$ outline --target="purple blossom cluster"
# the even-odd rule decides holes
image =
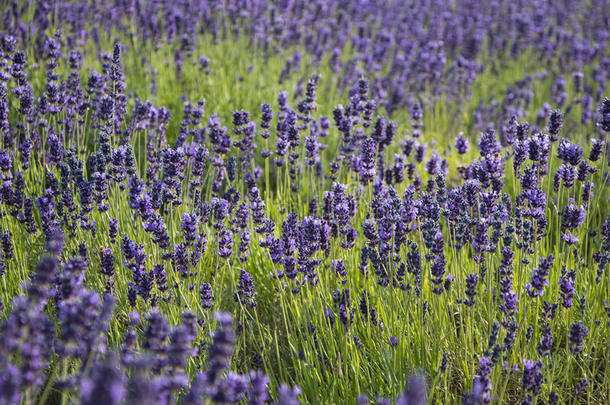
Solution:
[[[44,384],[44,371],[57,355],[78,365],[55,381],[58,388],[74,390],[81,402],[118,404],[126,402],[174,403],[180,390],[189,389],[184,398],[184,403],[202,403],[205,397],[225,404],[247,399],[254,403],[264,404],[269,398],[268,389],[269,378],[263,373],[255,371],[242,375],[233,373],[223,376],[230,363],[234,342],[232,318],[228,313],[216,313],[217,328],[207,353],[207,369],[190,383],[185,369],[191,356],[200,356],[193,345],[199,328],[193,312],[184,312],[178,325],[170,326],[168,319],[155,307],[142,319],[136,311],[129,315],[128,328],[121,348],[114,348],[109,345],[106,337],[116,300],[109,294],[102,296],[83,286],[83,274],[87,267],[81,256],[75,256],[62,266],[55,258],[45,257],[40,263],[25,295],[20,295],[13,300],[13,309],[9,317],[0,323],[0,331],[5,341],[0,354],[2,369],[0,398],[7,403],[19,402],[22,393]],[[54,327],[54,321],[44,309],[54,299],[59,332]],[[296,388],[281,395],[298,402],[299,390]],[[135,333],[136,328],[143,330],[140,339]]]

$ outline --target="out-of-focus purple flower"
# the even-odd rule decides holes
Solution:
[[[464,396],[462,403],[462,405],[482,405],[486,403],[485,396],[486,392],[485,391],[485,387],[481,381],[475,381],[473,385],[473,389]]]
[[[206,70],[209,66],[210,62],[210,59],[205,55],[201,55],[198,60],[199,71],[200,70],[205,70],[207,75],[210,72]]]
[[[603,131],[610,132],[610,99],[605,98],[602,103],[599,109],[599,115],[598,126],[600,126]]]
[[[262,405],[266,404],[269,399],[267,388],[269,381],[269,377],[261,371],[257,371],[251,370],[249,374],[250,386],[249,385],[248,396],[249,398],[248,403],[251,405]]]
[[[395,336],[391,336],[389,339],[389,341],[392,347],[395,348],[398,346],[398,340]]]
[[[479,389],[480,394],[483,399],[484,403],[489,403],[493,398],[491,391],[493,387],[491,383],[491,375],[493,368],[493,364],[488,357],[481,357],[479,360],[479,365],[477,370],[477,374],[474,378],[474,383],[475,387],[479,386],[478,391]]]
[[[112,356],[102,361],[94,363],[88,375],[81,380],[80,387],[81,401],[84,403],[100,405],[117,405],[122,404],[127,392],[127,382],[116,358]]]
[[[217,322],[217,326],[209,352],[209,356],[208,365],[206,373],[208,382],[212,384],[217,382],[223,372],[228,368],[233,349],[234,337],[232,328],[233,321],[231,315],[227,313],[217,312],[215,318]]]
[[[299,405],[300,401],[298,397],[301,393],[301,389],[297,386],[291,387],[283,382],[278,390],[277,396],[278,400],[273,405]]]
[[[464,133],[460,133],[460,137],[456,138],[455,144],[456,150],[457,150],[459,154],[464,154],[468,152],[469,147],[469,143],[467,139],[463,134]]]
[[[563,114],[556,110],[551,113],[548,124],[547,129],[551,137],[551,140],[557,140],[557,137],[561,129],[563,122]]]
[[[426,398],[427,393],[426,382],[425,378],[423,374],[415,373],[410,375],[406,383],[404,391],[396,400],[396,405],[424,405],[427,403]]]
[[[570,245],[574,245],[578,243],[579,242],[579,238],[578,237],[573,235],[570,233],[563,233],[561,234],[561,238],[566,244]]]
[[[574,396],[577,397],[581,396],[586,390],[589,384],[587,379],[581,377],[578,381],[574,390]]]
[[[100,313],[102,310],[102,303],[98,293],[85,289],[80,289],[75,291],[73,296],[63,301],[58,304],[58,319],[60,324],[61,330],[58,346],[58,353],[63,356],[72,356],[80,358],[85,358],[90,355],[92,351],[100,349],[95,346],[99,335],[103,335],[106,331],[107,326],[106,319],[101,318],[108,314]]]
[[[428,174],[432,175],[436,175],[440,173],[441,167],[441,158],[440,154],[436,151],[433,151],[430,157],[430,158],[426,163],[426,170]]]
[[[63,250],[65,241],[65,235],[63,231],[59,226],[47,235],[47,249],[50,253],[54,255],[59,256]]]

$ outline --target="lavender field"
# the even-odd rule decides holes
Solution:
[[[610,396],[610,1],[482,0],[281,0],[140,0],[26,1],[0,0],[0,404],[357,404],[609,404]]]

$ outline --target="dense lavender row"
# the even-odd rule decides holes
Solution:
[[[484,8],[469,3],[307,2],[148,2],[10,3],[0,23],[0,207],[0,403],[298,403],[419,404],[433,402],[604,402],[609,399],[610,263],[610,207],[608,202],[610,106],[605,85],[610,78],[609,4],[526,2],[488,2]],[[275,100],[251,98],[243,106],[237,89],[256,94],[254,79],[231,73],[231,67],[204,54],[231,57],[230,45],[260,64]],[[189,101],[199,82],[214,83],[213,106],[204,91]],[[150,61],[137,59],[141,48],[154,52]]]
[[[372,98],[389,113],[413,105],[417,95],[426,92],[432,102],[439,99],[461,101],[471,93],[471,87],[477,76],[487,65],[496,65],[499,55],[535,60],[535,72],[528,71],[511,86],[509,97],[488,100],[476,110],[476,120],[485,125],[492,120],[498,126],[515,114],[523,113],[534,95],[528,88],[533,74],[545,76],[552,72],[553,84],[548,102],[558,108],[582,104],[584,119],[590,120],[608,78],[610,60],[607,56],[609,3],[584,1],[455,1],[312,1],[290,0],[274,4],[263,0],[210,2],[190,1],[91,1],[11,2],[0,24],[1,28],[24,43],[32,44],[32,51],[40,60],[46,53],[44,44],[49,31],[59,28],[65,33],[65,42],[69,48],[82,47],[95,54],[104,51],[103,45],[119,35],[135,48],[151,42],[157,48],[165,44],[172,44],[170,50],[177,78],[181,76],[193,56],[202,72],[209,72],[210,60],[201,47],[201,38],[208,38],[215,43],[244,40],[244,45],[261,49],[266,60],[274,53],[282,53],[284,65],[278,77],[266,77],[284,83],[290,76],[299,75],[300,92],[307,79],[299,74],[302,64],[325,65],[332,73],[338,89],[345,92],[363,74],[370,76]],[[582,99],[567,99],[568,81],[572,79],[588,90]],[[150,73],[155,83],[157,73],[153,68]],[[583,70],[591,80],[583,81]],[[151,64],[144,58],[141,65]],[[547,106],[542,114],[551,112]]]

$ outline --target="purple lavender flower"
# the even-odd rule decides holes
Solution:
[[[273,110],[272,110],[270,105],[265,103],[266,104],[262,104],[260,108],[261,112],[261,126],[265,131],[264,138],[267,138],[269,135],[267,131],[271,128],[271,122],[273,118]]]
[[[112,244],[116,243],[116,239],[118,232],[118,223],[117,219],[113,218],[110,218],[109,223],[109,234],[110,240]]]
[[[578,243],[579,242],[579,238],[578,237],[573,235],[570,233],[562,233],[561,235],[561,239],[568,245],[574,245]]]
[[[370,403],[370,399],[365,394],[361,394],[357,397],[356,401],[356,405],[369,405]]]
[[[543,334],[541,338],[537,349],[540,356],[544,356],[549,355],[552,349],[553,343],[553,336],[552,331],[549,324],[545,324]]]
[[[240,274],[237,290],[234,294],[234,298],[237,302],[248,305],[252,308],[256,307],[257,303],[255,299],[256,292],[254,287],[254,283],[249,273],[244,270],[242,270]]]
[[[597,123],[601,128],[604,132],[610,132],[610,99],[605,98],[602,103],[599,109],[599,119]]]
[[[170,239],[167,233],[167,229],[165,225],[161,216],[155,215],[145,223],[144,228],[147,232],[152,233],[154,237],[152,238],[153,242],[157,244],[161,249],[165,249],[169,248],[170,244]]]
[[[112,278],[114,275],[114,258],[112,250],[110,248],[106,248],[101,251],[100,258],[101,273],[106,276]]]
[[[235,214],[234,224],[239,227],[239,228],[244,229],[248,226],[250,215],[250,210],[249,212],[248,207],[244,202],[237,207]]]
[[[202,283],[200,287],[200,295],[202,308],[206,309],[210,309],[212,307],[214,298],[212,294],[212,290],[210,284],[206,283]]]
[[[525,360],[523,364],[523,376],[521,381],[523,389],[527,394],[530,398],[536,396],[540,393],[544,379],[543,375],[541,371],[542,367],[542,362],[540,361],[535,362],[532,360]]]
[[[267,403],[269,399],[267,389],[269,381],[269,377],[261,371],[257,371],[251,370],[249,374],[250,386],[248,391],[249,401],[249,405],[263,405]]]
[[[493,398],[491,391],[493,387],[491,383],[491,374],[493,370],[493,363],[486,357],[481,357],[479,360],[479,365],[477,370],[477,374],[474,378],[474,383],[475,387],[479,386],[478,390],[480,394],[483,399],[484,403],[489,403]]]
[[[579,321],[572,323],[570,330],[568,334],[569,344],[570,351],[575,354],[580,353],[583,349],[583,343],[588,334],[588,328]]]
[[[347,271],[345,266],[342,260],[334,260],[332,264],[332,267],[335,273],[340,277],[342,284],[345,284],[347,280],[346,278],[347,276]]]
[[[547,277],[552,266],[554,261],[554,257],[552,254],[545,258],[541,258],[538,268],[534,270],[530,278],[530,282],[524,286],[528,292],[529,296],[533,298],[544,294],[544,288],[548,283]]]
[[[465,292],[468,297],[464,302],[465,305],[472,307],[475,302],[476,288],[478,281],[478,274],[472,273],[467,276],[466,281],[466,292]]]
[[[590,181],[588,181],[580,187],[582,187],[582,201],[586,204],[590,202],[593,196],[593,190],[594,184]]]
[[[197,216],[193,214],[185,213],[182,217],[181,224],[180,224],[184,238],[189,245],[195,241],[197,237],[197,232],[198,220]]]
[[[415,373],[410,375],[406,383],[404,391],[396,400],[396,405],[424,405],[427,403],[426,396],[426,381],[424,375],[419,373]]]
[[[585,217],[585,210],[583,205],[578,207],[574,204],[574,200],[570,198],[570,203],[562,212],[562,227],[569,229],[574,229],[579,227],[583,224]]]
[[[480,134],[479,147],[482,156],[487,156],[496,154],[501,151],[501,146],[496,137],[495,132],[492,128],[488,128],[487,130]]]
[[[564,139],[562,139],[559,145],[558,150],[558,158],[569,164],[573,166],[577,166],[583,156],[583,148],[579,145],[573,144],[569,142]]]
[[[597,139],[592,139],[591,142],[591,148],[589,156],[589,160],[593,162],[596,162],[601,157],[605,143],[603,140]]]
[[[575,272],[573,271],[568,272],[564,270],[562,277],[560,277],[559,282],[560,293],[562,300],[562,304],[564,307],[569,309],[572,305],[572,301],[575,294],[574,281],[575,276]]]
[[[374,326],[378,326],[378,318],[376,309],[371,306],[370,297],[368,292],[363,291],[361,295],[360,303],[359,308],[365,320],[370,320]]]
[[[556,110],[551,113],[548,124],[547,129],[551,136],[551,140],[555,141],[561,129],[563,122],[563,114]]]
[[[436,151],[433,151],[431,155],[429,160],[426,163],[426,170],[428,174],[432,175],[436,175],[440,173],[441,167],[441,158],[440,154]]]
[[[251,240],[251,233],[249,229],[245,229],[239,233],[241,238],[239,247],[238,256],[241,261],[245,262],[248,260],[250,252],[249,251],[249,247]]]
[[[359,171],[363,184],[368,184],[375,176],[375,166],[376,144],[375,139],[369,138],[363,141],[361,145],[360,158],[360,167]]]
[[[474,382],[472,390],[464,396],[463,400],[462,405],[481,405],[486,403],[485,397],[486,393],[485,388],[482,382],[478,380]]]
[[[135,283],[129,281],[128,286],[127,298],[131,307],[134,308],[137,306],[137,292]]]
[[[58,304],[58,319],[61,327],[60,340],[58,344],[58,352],[63,356],[71,356],[84,358],[89,355],[91,351],[99,349],[93,346],[98,343],[97,340],[99,334],[104,333],[107,326],[107,321],[101,317],[106,314],[102,313],[102,302],[98,294],[92,291],[85,289],[72,290],[73,296],[64,295],[66,299]]]
[[[232,255],[233,249],[233,239],[231,233],[225,229],[221,229],[219,233],[218,244],[218,255],[223,258],[228,259]]]
[[[48,162],[53,165],[57,165],[62,160],[63,156],[63,146],[61,141],[54,131],[52,127],[47,137],[47,145],[48,151],[45,157]]]
[[[577,397],[581,396],[586,391],[589,384],[587,379],[581,377],[578,381],[574,390],[574,396]]]
[[[301,401],[297,398],[301,393],[301,389],[297,386],[291,387],[284,383],[282,383],[279,389],[277,394],[278,400],[274,405],[299,405]]]
[[[566,164],[562,164],[559,168],[557,173],[559,178],[561,179],[561,183],[567,188],[571,188],[574,184],[576,177],[576,171],[572,165]]]
[[[155,264],[153,267],[153,271],[152,271],[155,281],[156,284],[159,291],[163,292],[167,291],[168,287],[167,286],[167,275],[163,264]]]
[[[530,160],[544,164],[546,164],[550,151],[551,146],[550,139],[547,135],[539,132],[535,132],[529,139],[527,144],[528,152],[528,156]]]
[[[90,374],[81,380],[80,387],[81,400],[83,403],[115,405],[122,404],[127,392],[127,382],[125,377],[119,366],[117,358],[112,356],[103,361],[94,363],[91,368]]]
[[[13,249],[12,236],[11,232],[7,230],[2,233],[0,239],[1,239],[2,253],[2,258],[6,261],[8,261],[12,259],[14,254],[13,253]]]
[[[463,133],[460,133],[460,137],[456,138],[455,144],[456,150],[457,150],[459,154],[466,154],[469,148],[469,143],[466,137],[464,137]]]
[[[218,312],[214,315],[217,322],[217,328],[214,334],[212,344],[209,350],[209,357],[207,371],[206,370],[207,381],[211,384],[215,384],[219,379],[222,373],[228,368],[231,356],[233,352],[234,337],[232,329],[232,318],[229,313]]]

